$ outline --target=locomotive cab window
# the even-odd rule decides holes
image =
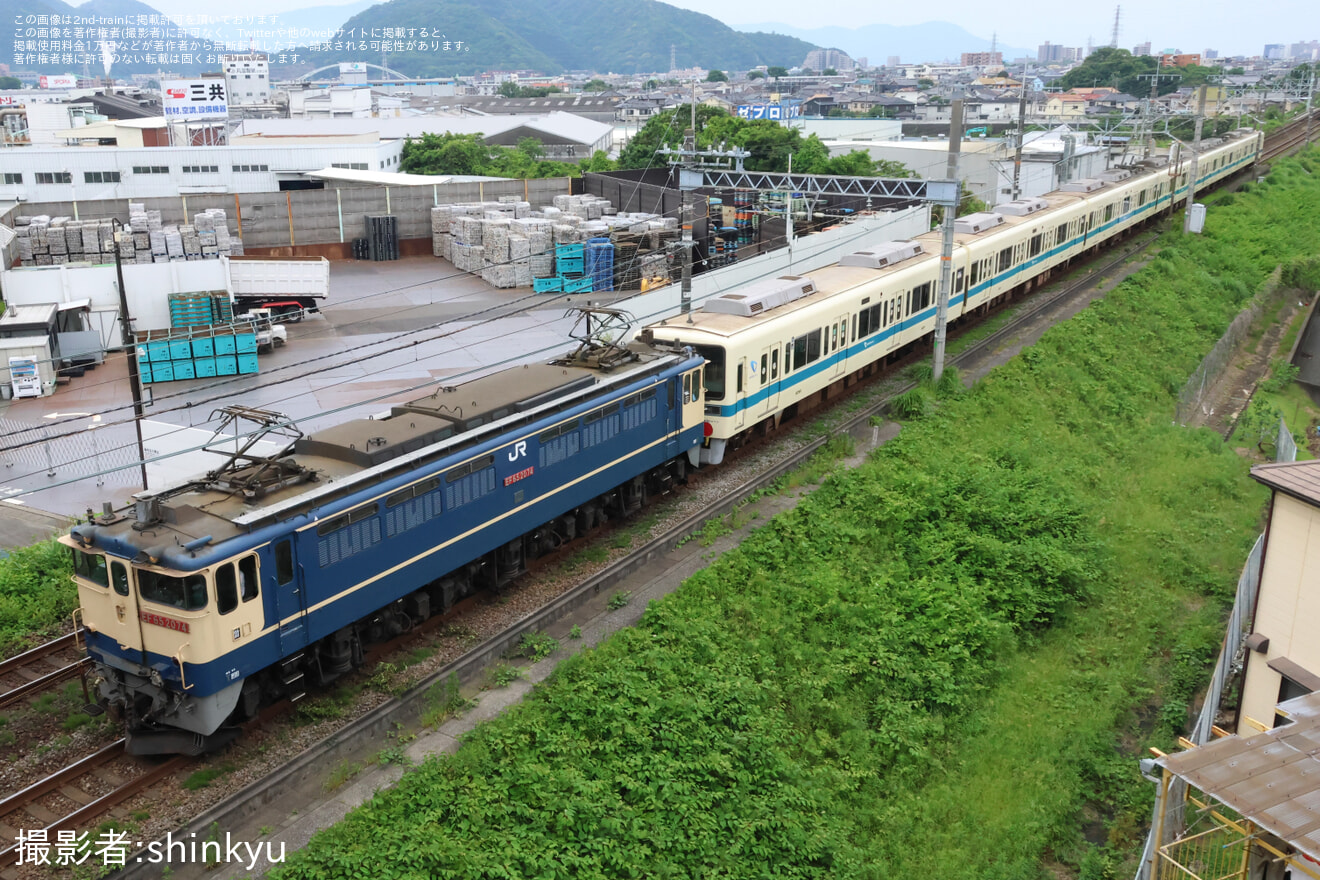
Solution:
[[[722,347],[699,345],[694,347],[697,353],[705,358],[708,362],[705,368],[705,385],[706,397],[710,400],[723,400],[725,392],[725,351]],[[699,387],[693,389],[693,400],[698,396]]]
[[[239,561],[239,572],[240,594],[244,603],[255,599],[259,593],[257,556],[249,554]]]
[[[122,596],[128,596],[130,592],[129,578],[127,568],[123,563],[116,561],[111,561],[110,566],[111,582],[115,592]]]
[[[109,587],[106,565],[106,558],[100,554],[87,553],[74,549],[73,554],[74,571],[76,575],[91,581],[102,587]]]
[[[231,612],[238,606],[238,592],[233,563],[226,563],[215,570],[215,583],[217,610],[222,616]]]
[[[145,569],[138,569],[139,595],[143,600],[187,611],[196,611],[206,608],[208,601],[206,580],[203,574],[197,573],[179,576],[169,575]]]

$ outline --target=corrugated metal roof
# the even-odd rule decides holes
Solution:
[[[371,170],[332,168],[324,168],[318,171],[306,172],[304,176],[321,179],[391,186],[429,186],[442,184],[486,182],[511,180],[508,178],[467,175],[427,175]]]
[[[1279,704],[1279,709],[1293,719],[1293,723],[1247,738],[1230,736],[1182,753],[1161,757],[1158,762],[1176,776],[1223,803],[1309,857],[1320,860],[1320,693],[1313,693]]]
[[[1250,473],[1253,478],[1265,485],[1313,505],[1320,506],[1320,460],[1313,461],[1269,463],[1254,466]]]
[[[548,134],[590,144],[613,132],[613,125],[558,111],[541,115],[484,116],[480,118],[427,116],[325,119],[245,119],[236,130],[234,136],[253,135],[278,136],[327,136],[376,132],[383,139],[418,138],[427,133],[480,134],[489,137],[520,127],[544,131]]]

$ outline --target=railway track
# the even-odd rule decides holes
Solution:
[[[1309,119],[1305,116],[1286,125],[1266,137],[1260,161],[1267,162],[1295,151],[1320,136],[1320,109],[1311,111]]]
[[[4,708],[41,693],[60,683],[80,676],[91,661],[84,655],[80,632],[75,631],[20,654],[0,662],[0,687],[6,688],[0,694],[0,708]]]
[[[18,834],[43,831],[53,849],[61,831],[81,835],[127,800],[149,789],[187,765],[192,759],[180,756],[157,764],[132,757],[125,752],[125,740],[120,739],[0,801],[0,832],[6,848],[0,851],[0,879],[9,880],[17,877]],[[136,850],[135,841],[126,845]],[[87,840],[95,848],[96,840]]]

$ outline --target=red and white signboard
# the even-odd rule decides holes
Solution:
[[[226,118],[228,114],[226,87],[225,81],[221,77],[191,80],[168,80],[161,83],[164,114],[168,120],[201,120]]]
[[[78,83],[78,79],[76,75],[42,75],[39,79],[39,87],[42,89],[61,89],[76,88]]]

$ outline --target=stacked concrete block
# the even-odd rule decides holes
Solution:
[[[483,269],[481,275],[486,282],[496,288],[507,289],[517,286],[515,267],[506,262],[501,264],[492,264]],[[530,284],[530,274],[528,283]]]
[[[484,255],[487,265],[497,265],[506,263],[510,260],[509,251],[509,236],[510,224],[508,219],[490,219],[484,224],[482,243],[485,249]]]

